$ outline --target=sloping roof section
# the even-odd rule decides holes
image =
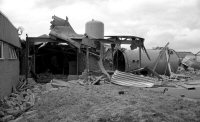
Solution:
[[[72,27],[71,26],[69,22],[68,23],[68,19],[66,16],[66,20],[65,20],[54,15],[52,18],[53,18],[53,21],[51,21],[51,25],[52,24],[50,28],[51,28],[50,34],[49,35],[53,36],[60,39],[64,40],[78,48],[80,47],[80,43],[74,40],[75,39],[81,39],[85,36],[76,33]]]
[[[5,15],[0,11],[0,40],[1,40],[10,44],[16,47],[21,47],[21,45],[19,39],[18,32],[17,30]]]

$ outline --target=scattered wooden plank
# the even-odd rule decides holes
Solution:
[[[101,79],[103,76],[101,76],[97,77],[97,79],[91,84],[93,85],[97,84]]]

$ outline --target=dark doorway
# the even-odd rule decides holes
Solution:
[[[125,59],[123,54],[122,51],[118,50],[117,50],[114,55],[114,63],[113,61],[114,65],[114,69],[117,70],[121,71],[125,71]]]
[[[47,43],[46,45],[38,49],[36,53],[36,73],[38,74],[42,73],[49,72],[53,74],[63,74],[68,75],[69,73],[69,63],[73,61],[73,62],[77,62],[77,55],[76,48],[73,48],[68,45],[63,45],[52,43]]]

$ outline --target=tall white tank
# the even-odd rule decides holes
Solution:
[[[92,21],[87,22],[85,26],[85,33],[89,36],[93,38],[102,39],[104,38],[104,26],[103,22],[102,22],[95,20],[92,19]]]

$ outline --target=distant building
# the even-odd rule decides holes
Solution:
[[[4,14],[0,12],[0,70],[0,98],[2,98],[2,97],[10,94],[12,90],[17,84],[19,80],[19,61],[17,53],[17,51],[21,46],[19,39],[18,32],[17,30],[9,20]]]
[[[195,55],[191,52],[176,52],[178,56],[181,61],[184,60],[182,59],[186,57],[184,56],[191,55]]]

